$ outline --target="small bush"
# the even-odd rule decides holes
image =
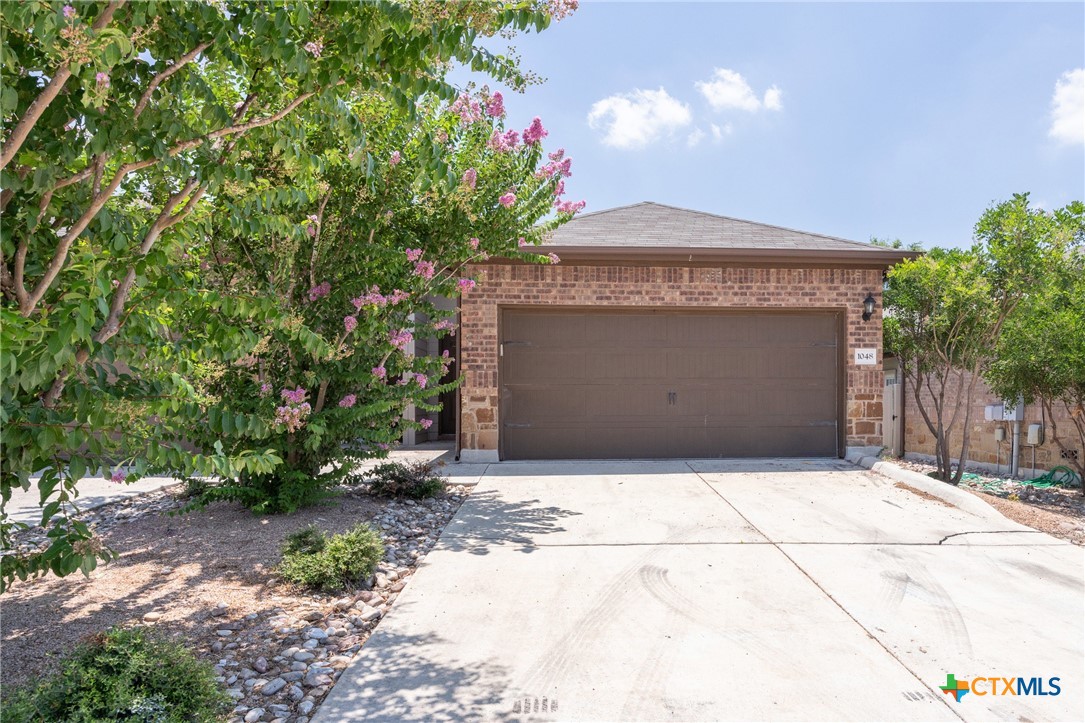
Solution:
[[[198,660],[183,646],[154,635],[142,628],[110,630],[79,646],[60,664],[60,671],[35,686],[16,691],[4,705],[4,722],[66,721],[76,723],[99,721],[124,721],[128,723],[165,723],[219,720],[229,709],[230,699],[218,685],[211,665]]]
[[[365,476],[370,479],[370,493],[382,497],[397,497],[415,499],[422,499],[435,496],[445,490],[446,484],[445,480],[433,470],[432,464],[425,462],[419,462],[410,465],[398,462],[389,462],[377,466]]]
[[[304,554],[312,554],[322,551],[325,547],[327,539],[324,533],[318,529],[314,523],[306,527],[292,533],[286,537],[283,547],[283,555],[299,553]]]
[[[341,589],[356,583],[372,575],[384,552],[383,544],[377,532],[363,524],[347,532],[328,537],[314,527],[309,527],[294,533],[285,540],[283,547],[283,557],[278,571],[286,581],[323,590]]]

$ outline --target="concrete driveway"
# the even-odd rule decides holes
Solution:
[[[990,513],[972,514],[895,486],[891,480],[839,460],[507,463],[491,465],[386,618],[322,705],[315,721],[408,720],[1081,720],[1085,710],[1083,550]],[[993,695],[986,680],[957,702],[939,690],[950,673],[960,680],[1024,677],[1059,678],[1059,696]]]

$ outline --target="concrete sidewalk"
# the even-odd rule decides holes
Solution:
[[[975,515],[896,487],[890,479],[838,460],[764,460],[754,461],[504,463],[492,465],[361,653],[318,709],[317,722],[375,720],[1077,720],[1083,709],[1085,591],[1082,549],[1003,519]],[[1059,697],[967,695],[959,704],[939,690],[951,673],[960,681],[980,677],[1060,677]]]

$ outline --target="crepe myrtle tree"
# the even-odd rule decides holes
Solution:
[[[1013,323],[1047,282],[1054,259],[1066,253],[1068,236],[1044,222],[1045,214],[1028,208],[1028,193],[988,207],[975,226],[973,246],[967,249],[933,249],[924,256],[897,264],[888,273],[885,293],[886,317],[884,328],[886,348],[900,359],[905,382],[911,385],[922,420],[934,437],[937,474],[941,480],[958,485],[965,465],[952,462],[969,458],[973,403],[978,383],[989,370],[1004,330]]]
[[[74,518],[78,479],[90,473],[128,482],[149,471],[227,476],[267,472],[281,461],[272,447],[186,449],[183,433],[213,399],[204,381],[251,349],[253,319],[294,334],[290,319],[278,319],[272,299],[223,297],[186,258],[205,256],[210,202],[229,186],[252,187],[265,183],[261,168],[238,161],[273,146],[303,174],[314,157],[306,149],[307,122],[334,126],[360,143],[369,129],[349,113],[349,98],[375,93],[409,114],[418,98],[455,98],[444,72],[459,62],[518,89],[530,80],[513,61],[477,45],[482,37],[543,28],[575,7],[572,2],[401,2],[129,2],[31,1],[0,3],[2,68],[0,158],[0,411],[0,498],[6,503],[15,487],[37,486],[49,542],[45,547],[16,552],[12,535],[16,526],[0,510],[0,590],[13,579],[50,570],[62,576],[81,568],[85,573],[111,554]],[[263,234],[262,217],[243,218],[253,236]]]
[[[410,354],[412,339],[453,334],[455,318],[433,306],[431,298],[470,294],[475,284],[468,265],[496,255],[540,263],[558,263],[557,255],[535,253],[534,244],[584,206],[562,198],[572,162],[561,149],[545,155],[542,142],[548,134],[538,117],[524,130],[506,129],[502,95],[485,91],[461,95],[448,107],[425,102],[411,123],[392,105],[373,95],[354,100],[351,112],[370,128],[364,152],[333,130],[310,129],[308,135],[318,171],[303,177],[304,188],[285,189],[289,180],[300,181],[287,154],[274,151],[248,160],[282,176],[265,190],[218,196],[205,257],[189,259],[193,266],[205,265],[223,296],[276,298],[280,323],[251,325],[247,353],[221,369],[207,385],[217,402],[208,409],[207,424],[195,426],[187,436],[201,447],[222,444],[227,454],[255,447],[270,447],[283,462],[271,470],[243,471],[233,482],[206,490],[202,500],[236,499],[262,512],[289,511],[318,499],[360,459],[382,455],[409,428],[428,428],[430,421],[403,418],[408,405],[435,412],[435,397],[456,384],[440,385],[452,358]],[[252,235],[246,220],[259,213],[267,219],[265,234]]]

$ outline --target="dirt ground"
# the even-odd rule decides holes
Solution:
[[[204,658],[217,658],[208,652],[221,618],[211,618],[210,611],[221,601],[229,606],[230,619],[301,603],[311,605],[323,598],[277,582],[271,570],[279,562],[281,542],[286,535],[311,523],[331,532],[340,532],[371,519],[381,506],[377,500],[361,495],[339,497],[325,505],[282,516],[258,516],[232,503],[217,503],[199,511],[177,516],[150,514],[122,522],[102,535],[107,545],[122,554],[118,561],[99,567],[88,580],[78,573],[62,580],[49,576],[13,585],[0,602],[1,662],[5,692],[50,670],[55,657],[66,652],[81,639],[111,626],[139,623],[148,612],[161,613],[158,630],[185,636],[186,642]]]
[[[1050,506],[1010,500],[994,495],[968,490],[993,507],[1006,517],[1016,522],[1078,545],[1085,545],[1085,513],[1081,507]]]

